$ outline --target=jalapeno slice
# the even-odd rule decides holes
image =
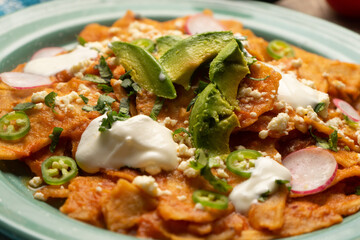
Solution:
[[[291,46],[287,43],[283,41],[279,40],[274,40],[270,42],[267,47],[267,53],[273,58],[277,60],[282,58],[285,57],[294,57],[294,51]]]
[[[149,39],[143,38],[141,39],[137,39],[132,41],[131,43],[140,47],[150,52],[153,52],[155,48],[155,45],[153,41]]]
[[[233,152],[229,154],[226,160],[226,165],[229,170],[234,173],[240,176],[245,178],[249,178],[251,175],[251,171],[248,171],[255,166],[255,162],[251,160],[257,159],[257,158],[262,156],[263,155],[259,152],[254,150],[246,149],[242,149]]]
[[[13,111],[4,115],[4,116],[0,118],[0,138],[6,140],[15,140],[19,139],[23,137],[29,132],[30,128],[30,121],[28,117],[24,112],[18,111],[17,112]]]
[[[199,203],[205,206],[217,209],[226,209],[228,206],[228,198],[224,195],[216,193],[210,191],[202,190],[197,190],[193,192],[192,198],[195,203]]]
[[[47,184],[52,185],[59,185],[63,184],[67,182],[76,176],[78,172],[78,169],[76,163],[72,158],[64,156],[52,156],[43,162],[41,166],[42,175],[43,179]]]

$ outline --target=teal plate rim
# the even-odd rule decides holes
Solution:
[[[185,0],[181,1],[157,0],[152,1],[144,0],[121,1],[117,0],[57,0],[33,6],[0,18],[0,72],[9,71],[17,65],[27,61],[32,54],[38,49],[49,46],[58,46],[71,47],[75,42],[75,36],[86,24],[94,22],[109,25],[130,9],[141,15],[158,20],[166,20],[200,12],[204,9],[211,9],[218,18],[230,18],[240,20],[246,28],[253,30],[256,34],[268,40],[278,38],[282,39],[307,50],[329,58],[343,61],[359,63],[360,49],[356,47],[360,41],[360,35],[346,29],[317,18],[273,5],[260,2],[246,1]],[[26,186],[24,178],[30,174],[16,170],[21,163],[14,161],[0,161],[0,232],[13,239],[134,239],[136,238],[106,231],[69,218],[53,207],[43,202],[33,199],[32,193]],[[325,237],[329,240],[344,239],[360,239],[360,232],[356,229],[360,224],[360,212],[344,219],[343,223],[310,233],[285,239],[298,240],[306,240],[317,239]]]

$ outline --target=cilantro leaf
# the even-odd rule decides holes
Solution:
[[[264,202],[268,199],[270,195],[270,191],[269,190],[266,192],[262,193],[258,199],[259,202]]]
[[[28,110],[34,108],[36,104],[35,104],[31,102],[26,102],[24,103],[20,103],[16,105],[13,109],[13,110],[18,111],[23,111]]]
[[[108,111],[106,114],[106,118],[103,118],[102,121],[101,126],[100,124],[99,131],[101,132],[105,131],[111,128],[113,123],[117,121],[122,121],[126,120],[131,117],[122,113],[118,113],[114,111]]]
[[[350,126],[350,127],[355,129],[359,126],[358,123],[350,119],[347,115],[343,115],[345,121],[348,126]]]
[[[46,95],[44,101],[45,101],[45,105],[51,108],[51,110],[55,113],[56,113],[54,109],[55,105],[55,101],[56,97],[58,94],[54,92],[50,92],[50,93]]]
[[[235,39],[240,49],[243,54],[248,66],[249,66],[255,63],[256,61],[257,63],[257,59],[248,52],[245,48],[242,42],[240,42],[247,39],[245,38],[243,38],[235,37]]]
[[[100,95],[98,99],[97,104],[94,106],[89,106],[87,105],[82,108],[85,111],[97,111],[103,114],[109,110],[111,109],[111,104],[116,100],[111,97],[106,95]]]
[[[276,181],[275,179],[275,183],[279,185],[285,185],[287,187],[288,191],[290,191],[292,187],[291,188],[290,181],[286,180],[282,180],[278,179]]]
[[[325,103],[321,102],[319,103],[314,107],[314,111],[317,113],[318,113],[325,109]]]
[[[182,132],[186,133],[188,136],[191,136],[190,132],[184,128],[180,127],[182,128],[179,128],[175,130],[174,129],[173,136]]]
[[[78,35],[77,38],[78,43],[82,46],[84,46],[87,42],[84,38]]]
[[[87,74],[81,79],[83,80],[92,82],[100,84],[105,84],[108,82],[106,81],[100,77],[92,74]]]
[[[59,141],[60,136],[63,130],[63,128],[58,127],[54,127],[53,130],[52,134],[49,135],[49,137],[52,141],[49,147],[50,152],[54,152]]]
[[[81,94],[78,96],[82,99],[85,104],[87,104],[89,100],[88,98]]]
[[[270,77],[270,75],[265,76],[267,77],[261,78],[255,78],[250,76],[246,77],[250,79],[250,80],[259,81],[263,81]]]
[[[337,146],[338,138],[337,131],[335,128],[334,130],[330,135],[328,140],[325,139],[317,136],[312,132],[312,126],[309,127],[310,134],[314,139],[317,143],[317,147],[318,146],[322,148],[331,150],[335,152],[337,152]]]
[[[157,119],[157,117],[161,110],[164,102],[164,98],[157,97],[154,105],[151,111],[150,116],[155,122]]]
[[[128,116],[130,116],[130,103],[129,98],[122,98],[120,101],[119,113],[122,113]]]
[[[112,87],[112,86],[105,84],[98,84],[97,87],[99,89],[106,93],[114,92],[113,88]]]
[[[113,75],[107,63],[106,62],[105,58],[102,55],[99,61],[99,64],[94,67],[99,70],[99,73],[102,79],[103,78],[106,82],[110,82],[111,78],[112,80]]]
[[[125,80],[124,79],[129,77],[131,72],[133,71],[131,70],[130,70],[125,73],[121,75],[119,79],[121,80]]]
[[[128,78],[124,79],[123,78],[121,85],[124,88],[128,94],[128,96],[130,96],[141,90],[141,87],[136,83],[132,80]]]
[[[355,189],[355,193],[356,195],[360,195],[360,186],[357,186]]]

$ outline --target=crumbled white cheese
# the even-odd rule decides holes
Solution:
[[[165,126],[170,126],[174,127],[177,123],[178,121],[175,119],[171,119],[170,117],[166,117],[163,121],[157,121],[160,123],[164,125]]]
[[[31,180],[30,179],[28,183],[31,187],[36,188],[40,187],[41,186],[43,182],[41,178],[37,176],[33,177]]]
[[[257,117],[257,113],[255,112],[251,112],[250,115],[252,117]]]
[[[194,208],[197,210],[203,211],[205,209],[203,205],[200,203],[196,203]]]
[[[342,82],[338,80],[334,80],[333,83],[334,86],[339,89],[342,89],[346,87],[346,85]]]
[[[42,201],[46,201],[47,200],[44,195],[44,194],[40,192],[37,192],[33,195],[35,199]]]
[[[72,91],[72,92],[66,95],[62,96],[56,96],[55,100],[55,104],[60,107],[60,108],[64,110],[65,114],[66,113],[68,109],[73,110],[74,108],[74,106],[70,103],[80,98],[78,94],[74,91]]]
[[[309,87],[314,88],[315,88],[315,84],[314,81],[305,79],[300,79],[300,82]]]
[[[169,195],[172,193],[168,190],[164,190],[164,191],[159,188],[158,185],[155,180],[152,176],[148,176],[144,175],[142,176],[137,176],[132,182],[133,184],[137,186],[148,194],[154,197],[157,197],[163,195]]]
[[[190,148],[186,145],[182,143],[181,143],[179,144],[178,145],[178,149],[177,147],[178,155],[178,156],[189,157],[191,157],[195,155],[195,150],[197,149],[193,148]]]
[[[69,69],[69,73],[76,76],[80,78],[82,78],[83,75],[81,74],[95,61],[88,59],[86,59],[73,66]],[[81,73],[80,75],[76,75],[79,73]]]
[[[85,95],[89,93],[90,93],[90,89],[84,84],[80,84],[78,87],[78,92],[83,95]]]
[[[216,171],[218,176],[222,178],[227,178],[230,176],[224,171],[225,170],[221,168],[217,168]]]
[[[41,92],[36,92],[32,94],[31,101],[34,103],[44,102],[44,100],[46,96],[47,95],[49,94],[45,91],[39,91]]]
[[[190,158],[190,159],[186,161],[182,161],[179,165],[177,169],[180,171],[182,171],[186,177],[193,178],[199,175],[200,173],[200,171],[192,168],[190,165],[190,161],[194,161],[194,158]]]
[[[276,117],[272,118],[272,119],[269,123],[267,127],[268,130],[276,131],[281,132],[285,132],[288,124],[288,122],[290,118],[288,114],[286,113],[279,113]]]
[[[43,108],[44,104],[42,103],[37,103],[34,107],[34,109],[41,110]]]
[[[105,40],[106,41],[98,42],[97,41],[91,42],[87,42],[85,45],[86,48],[93,49],[99,52],[105,54],[103,53],[108,53],[110,49],[109,49],[108,45],[109,41]]]
[[[260,98],[267,93],[262,92],[260,92],[256,89],[254,90],[250,87],[244,87],[239,90],[238,98],[239,97],[251,97],[255,99],[259,99]]]
[[[282,158],[281,154],[279,153],[275,153],[277,154],[273,157],[275,161],[276,160],[277,162],[281,162]]]
[[[299,58],[291,60],[291,63],[292,67],[296,68],[300,68],[301,67],[303,62],[301,58]]]
[[[109,29],[109,33],[116,33],[120,31],[122,29],[118,27],[112,27]]]
[[[188,198],[184,195],[179,195],[181,196],[177,196],[177,198],[178,200],[183,201],[187,199]]]
[[[60,90],[68,84],[64,82],[61,82],[56,85],[56,89]]]
[[[339,126],[340,128],[343,124],[342,120],[338,117],[334,117],[336,118],[329,119],[326,123],[326,125],[336,129],[337,130],[339,130]]]
[[[274,104],[274,106],[276,110],[280,110],[284,108],[285,108],[286,103],[283,101],[276,101]]]
[[[146,38],[153,40],[154,40],[159,37],[166,35],[179,35],[177,36],[183,35],[181,31],[175,30],[169,30],[162,32],[151,25],[139,22],[140,21],[136,21],[132,23],[128,26],[128,31],[131,35],[129,41],[130,39],[130,41],[135,39]]]
[[[103,187],[97,186],[96,188],[96,192],[102,192],[103,189],[101,188]]]
[[[267,138],[269,131],[270,130],[263,130],[259,132],[259,136],[262,140],[263,139]]]

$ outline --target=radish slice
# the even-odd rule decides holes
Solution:
[[[340,109],[342,113],[349,117],[352,120],[358,122],[360,121],[360,116],[358,112],[348,103],[340,99],[335,98],[334,100],[333,98],[333,102],[336,106],[336,107]]]
[[[198,15],[191,16],[187,21],[185,27],[186,32],[191,35],[205,32],[214,31],[223,31],[225,30],[223,26],[216,20],[212,17],[204,14],[196,14]]]
[[[320,192],[327,188],[335,178],[337,167],[337,163],[335,159],[332,154],[325,150],[320,148],[307,148],[294,152],[290,154],[283,160],[283,164],[291,173],[292,177],[291,184],[292,188],[291,191],[296,194],[306,195],[313,194]]]
[[[52,82],[49,77],[46,77],[32,74],[16,72],[5,72],[0,74],[0,77],[3,82],[8,85],[14,88],[19,89],[25,89],[34,88],[42,86],[50,85],[53,83]]]
[[[31,60],[38,59],[38,58],[51,57],[56,56],[56,55],[65,51],[67,51],[63,48],[59,47],[46,47],[48,48],[43,48],[35,52],[31,58]]]

